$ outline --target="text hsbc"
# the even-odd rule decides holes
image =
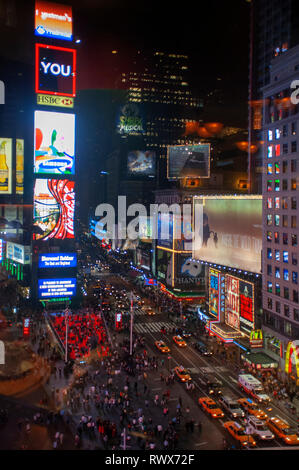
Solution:
[[[65,66],[64,64],[60,65],[60,64],[48,62],[46,63],[42,61],[41,60],[41,65],[45,74],[48,74],[48,72],[56,76],[61,75],[67,77],[71,75],[71,65],[69,65]]]

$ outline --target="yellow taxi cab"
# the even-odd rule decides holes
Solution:
[[[155,345],[158,349],[160,352],[164,353],[168,353],[170,352],[170,348],[166,345],[164,341],[160,340],[159,341],[155,341]]]
[[[220,418],[224,417],[224,413],[223,412],[216,403],[216,402],[209,397],[202,397],[198,399],[198,401],[199,405],[209,414],[214,418]]]
[[[288,445],[299,445],[299,437],[295,429],[291,428],[291,427],[288,423],[278,416],[273,417],[267,420],[267,424],[269,428],[276,436],[280,438]]]
[[[259,408],[257,404],[249,398],[241,398],[237,400],[240,405],[250,414],[261,420],[265,420],[269,417],[268,416],[263,410]]]
[[[174,368],[174,371],[178,379],[182,382],[187,382],[191,381],[191,377],[190,375],[183,366],[178,366]]]
[[[173,336],[173,341],[180,347],[186,347],[187,345],[186,341],[184,341],[184,340],[181,336],[177,335],[175,336]]]
[[[239,422],[232,421],[228,421],[223,424],[225,428],[234,439],[239,442],[239,444],[243,447],[254,447],[256,446],[256,442],[253,437],[249,434],[246,434],[245,428],[238,423]]]

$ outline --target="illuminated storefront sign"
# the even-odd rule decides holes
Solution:
[[[70,297],[76,295],[76,278],[67,278],[63,279],[38,279],[38,298],[43,298]]]
[[[49,106],[53,106],[67,108],[73,108],[74,106],[74,98],[72,97],[61,96],[42,94],[37,94],[37,104],[40,105]]]
[[[258,329],[260,330],[252,330],[250,334],[250,344],[251,348],[263,348],[263,335],[262,330]]]
[[[16,139],[16,193],[19,194],[23,194],[24,190],[24,140],[22,139]]]
[[[215,316],[219,321],[223,316],[225,309],[225,277],[219,272],[221,271],[215,270],[210,268],[209,273],[209,313]]]
[[[239,282],[239,292],[240,314],[240,330],[245,329],[243,330],[250,331],[255,326],[254,305],[254,284],[240,279]]]
[[[35,240],[46,240],[54,238],[57,239],[74,239],[74,215],[75,203],[74,182],[69,180],[37,179],[35,183],[34,194],[34,224],[36,230],[33,236]]]
[[[6,256],[9,260],[17,262],[21,264],[30,264],[30,247],[17,244],[11,242],[7,242],[6,249]]]
[[[34,173],[45,174],[69,175],[75,173],[75,114],[66,113],[61,113],[45,111],[35,111],[34,142]]]
[[[36,0],[35,5],[35,35],[42,37],[46,37],[55,39],[72,40],[73,36],[72,27],[72,7],[68,5],[64,5],[40,0]]]
[[[299,346],[292,341],[288,343],[288,344],[286,352],[285,367],[285,371],[288,375],[292,374],[292,366],[294,363],[296,371],[297,377],[298,379],[299,377]]]
[[[29,336],[30,332],[30,320],[29,318],[25,318],[23,321],[23,336]]]
[[[57,254],[51,253],[47,253],[49,254],[43,254],[39,255],[39,268],[61,268],[76,267],[77,265],[77,257],[76,253],[61,253]]]
[[[76,50],[72,49],[46,45],[42,44],[36,44],[35,85],[35,92],[44,94],[57,95],[69,97],[76,97]]]
[[[238,330],[240,326],[239,313],[239,279],[232,277],[234,276],[227,275],[226,278],[226,323],[230,326]]]

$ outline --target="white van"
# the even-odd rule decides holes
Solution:
[[[253,376],[249,374],[240,374],[238,378],[238,383],[241,388],[248,394],[250,395],[260,403],[264,402],[268,402],[270,401],[270,397],[264,393],[263,387],[261,382]]]
[[[246,433],[254,436],[262,440],[270,440],[274,439],[274,435],[265,423],[265,422],[260,420],[254,416],[250,416],[247,421],[246,429]]]

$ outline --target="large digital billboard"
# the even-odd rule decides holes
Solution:
[[[203,289],[205,285],[205,265],[193,259],[190,255],[186,254],[176,254],[176,270],[175,285],[178,287],[182,287],[190,289]]]
[[[171,249],[173,248],[173,214],[169,213],[158,213],[158,231],[157,229],[158,246],[159,246]]]
[[[12,192],[12,138],[0,138],[0,194],[11,194]]]
[[[168,285],[172,285],[172,279],[173,265],[172,267],[173,259],[173,253],[170,253],[172,252],[166,250],[158,249],[157,252],[156,264],[157,276],[158,280],[164,284]]]
[[[72,40],[73,36],[72,25],[72,7],[68,5],[64,5],[40,0],[35,0],[35,35],[42,37],[52,38],[55,39]]]
[[[183,145],[169,146],[167,153],[167,178],[172,179],[179,179],[188,177],[205,178],[210,178],[210,144],[196,144],[194,145]]]
[[[74,182],[68,180],[46,179],[37,179],[35,183],[34,194],[34,225],[36,228],[34,235],[34,240],[62,239],[74,239],[74,217],[75,201]]]
[[[41,174],[50,174],[65,175],[74,174],[75,170],[75,114],[41,111],[35,111],[34,142],[34,172]]]
[[[142,268],[147,270],[150,271],[151,267],[151,257],[150,253],[142,249],[137,247],[136,251],[136,255],[137,265]]]
[[[156,172],[156,153],[152,151],[148,150],[144,151],[139,150],[135,150],[128,153],[127,167],[128,175],[131,176],[143,176],[154,177]]]
[[[202,197],[194,198],[194,213],[197,214],[196,205],[200,203],[203,207],[202,234],[202,241],[197,236],[193,245],[193,257],[197,259],[232,267],[252,272],[259,273],[261,269],[262,229],[262,196],[208,196]],[[198,222],[194,226],[198,226]]]
[[[254,284],[243,280],[239,280],[239,293],[240,315],[240,329],[249,332],[255,328],[254,303]]]
[[[76,278],[65,278],[63,279],[38,279],[38,297],[42,299],[43,298],[47,298],[70,297],[76,295]]]
[[[225,306],[225,276],[219,271],[209,267],[209,313],[216,317],[218,322],[222,321],[224,320]]]
[[[41,268],[63,268],[76,267],[77,265],[77,257],[76,253],[46,253],[48,254],[43,254],[39,255],[39,262],[38,267]]]
[[[69,97],[76,97],[76,50],[62,47],[53,46],[42,44],[36,44],[35,83],[35,92],[37,93],[55,95]]]
[[[240,326],[239,311],[239,279],[229,275],[227,275],[226,278],[226,324],[238,330]]]

